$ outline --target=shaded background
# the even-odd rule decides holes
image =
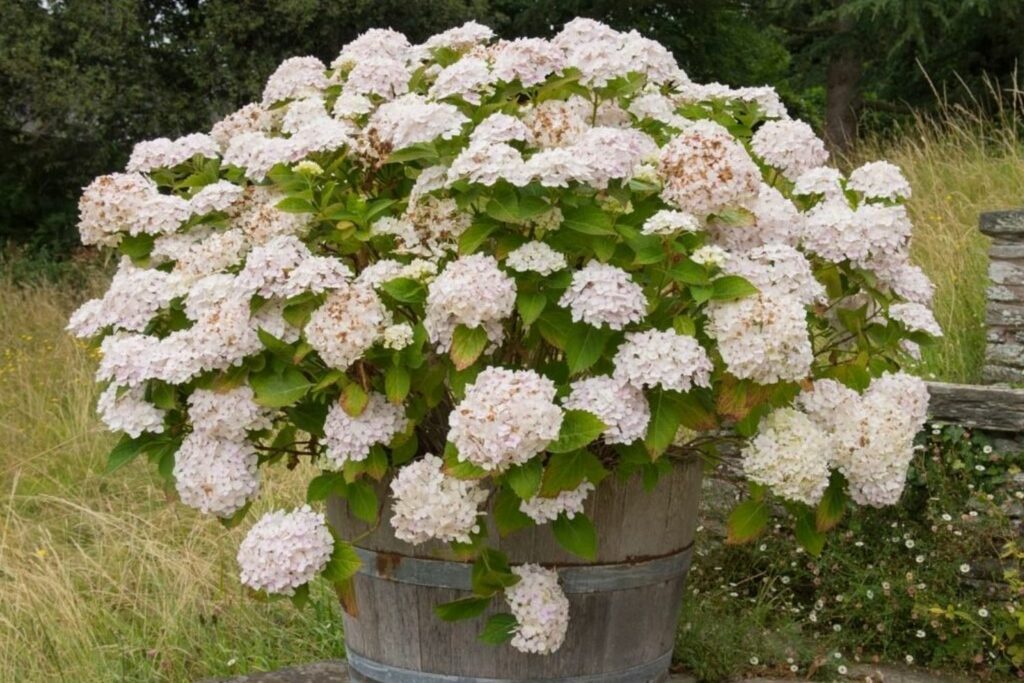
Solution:
[[[68,255],[78,243],[75,228],[77,193],[96,175],[121,169],[135,141],[208,129],[214,121],[260,96],[265,78],[288,56],[312,54],[328,63],[347,42],[369,27],[393,27],[416,41],[472,18],[489,25],[502,37],[551,35],[575,15],[597,18],[619,29],[633,28],[668,45],[692,79],[740,86],[768,83],[777,87],[793,114],[811,121],[836,149],[848,149],[866,134],[899,134],[900,122],[916,113],[963,101],[982,108],[993,92],[1016,89],[1016,63],[1024,51],[1024,3],[1019,0],[559,0],[233,0],[0,0],[0,173],[0,245],[56,257]]]

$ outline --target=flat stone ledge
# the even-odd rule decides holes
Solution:
[[[991,236],[1019,236],[1024,237],[1024,210],[1016,210],[994,211],[981,213],[979,226],[981,233]]]
[[[200,683],[350,683],[346,662],[338,660],[321,662],[281,669],[276,671],[256,673],[228,678],[208,679]],[[898,665],[877,665],[857,664],[852,666],[847,674],[847,680],[863,681],[867,683],[967,683],[968,678],[946,674],[940,674]],[[732,683],[784,683],[803,679],[799,677],[783,679],[756,677],[736,680]],[[696,679],[686,674],[675,673],[670,675],[667,683],[696,683]]]
[[[1024,389],[1015,389],[1006,387],[979,385],[968,385],[933,382],[929,382],[928,387],[931,398],[929,411],[933,418],[942,421],[952,422],[979,429],[1004,432],[1024,432]]]

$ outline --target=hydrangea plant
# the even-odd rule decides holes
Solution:
[[[109,428],[125,433],[109,457],[113,468],[145,454],[185,505],[237,524],[258,495],[262,468],[310,464],[309,504],[338,495],[361,520],[391,524],[396,537],[413,545],[438,539],[475,563],[475,596],[437,608],[444,619],[478,615],[499,594],[510,606],[484,629],[485,638],[539,654],[558,650],[568,626],[568,605],[555,572],[535,565],[514,566],[488,542],[483,517],[491,515],[500,534],[547,523],[567,551],[593,559],[599,536],[585,512],[585,501],[610,476],[640,476],[649,488],[680,459],[718,457],[724,444],[738,445],[751,493],[729,518],[730,539],[748,541],[766,527],[770,499],[789,508],[798,542],[817,553],[848,502],[881,506],[897,501],[928,402],[924,383],[899,370],[940,330],[929,308],[932,286],[907,257],[912,226],[902,202],[911,190],[896,166],[869,163],[846,175],[827,165],[828,151],[807,124],[791,119],[773,90],[693,84],[660,43],[577,18],[552,39],[495,40],[490,29],[472,22],[415,45],[393,30],[370,30],[346,46],[329,66],[310,56],[287,59],[269,79],[262,97],[202,133],[139,143],[124,172],[100,177],[85,189],[79,208],[83,243],[116,248],[123,256],[108,291],[73,314],[69,328],[101,348],[99,413]],[[352,546],[329,529],[322,514],[306,507],[270,513],[253,526],[238,552],[242,582],[256,593],[304,598],[309,581],[321,572],[344,589],[359,566]]]

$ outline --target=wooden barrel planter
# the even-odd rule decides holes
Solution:
[[[388,519],[389,504],[384,496],[383,522],[356,543],[364,564],[355,580],[356,614],[343,617],[349,665],[353,680],[381,683],[447,682],[462,683],[510,683],[514,681],[542,681],[572,683],[651,683],[667,679],[687,571],[690,564],[700,490],[701,464],[695,460],[676,466],[648,493],[637,475],[624,482],[610,476],[587,501],[586,510],[599,531],[598,559],[591,564],[562,550],[547,526],[531,527],[499,540],[492,528],[491,536],[514,564],[531,562],[558,569],[561,584],[570,602],[570,626],[564,644],[554,655],[522,654],[507,645],[493,646],[476,639],[485,618],[454,622],[442,622],[433,612],[435,605],[470,595],[470,564],[456,561],[446,545],[432,542],[413,547],[394,538]],[[343,500],[328,501],[329,520],[344,538],[356,538],[370,530],[366,524],[349,515]],[[488,614],[507,610],[499,597]]]

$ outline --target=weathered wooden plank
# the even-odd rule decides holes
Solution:
[[[934,418],[986,430],[1012,432],[1024,432],[1024,389],[1017,389],[995,386],[953,384],[936,382],[928,382],[928,388],[931,397],[929,411]]]

